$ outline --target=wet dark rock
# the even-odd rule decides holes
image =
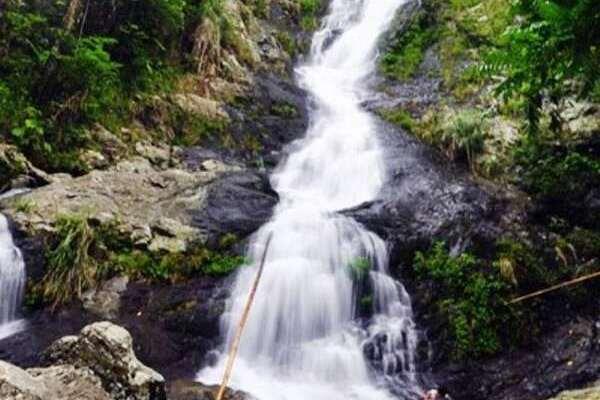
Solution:
[[[209,232],[209,237],[214,241],[226,234],[234,234],[241,238],[245,237],[256,230],[270,218],[273,207],[278,203],[278,196],[271,188],[267,177],[263,174],[251,172],[238,172],[229,174],[211,186],[208,192],[204,208],[193,215],[193,220],[197,227]]]
[[[385,157],[389,178],[377,200],[344,212],[381,236],[389,245],[393,267],[402,264],[410,264],[416,251],[426,249],[436,240],[445,240],[455,254],[467,248],[477,249],[482,253],[491,248],[498,237],[513,228],[518,228],[524,219],[523,210],[501,196],[489,192],[471,180],[465,172],[452,166],[434,151],[399,129],[382,122],[383,134],[381,139],[386,150]]]
[[[571,321],[561,323],[546,331],[540,343],[534,347],[511,351],[493,360],[477,362],[467,366],[447,366],[438,370],[435,374],[435,379],[450,390],[456,400],[484,399],[489,400],[540,400],[549,398],[564,390],[582,387],[598,378],[600,374],[600,337],[598,333],[600,322],[596,315],[595,317],[578,318]]]
[[[279,161],[281,149],[288,143],[302,136],[308,125],[307,94],[290,78],[283,77],[273,74],[260,74],[255,77],[255,83],[248,94],[231,105],[226,107],[232,121],[228,129],[237,142],[247,141],[250,133],[252,137],[256,138],[258,147],[241,152],[243,157],[250,165],[273,167]]]
[[[145,364],[155,369],[167,378],[192,378],[195,372],[201,367],[204,356],[218,344],[219,325],[220,317],[224,309],[228,291],[227,279],[200,278],[179,284],[167,285],[151,285],[143,283],[130,283],[121,297],[119,311],[113,322],[127,329],[133,337],[134,349],[139,359]],[[77,334],[84,326],[103,319],[87,311],[77,303],[53,311],[49,309],[39,310],[28,315],[28,329],[14,336],[0,341],[0,359],[25,368],[39,365],[42,352],[54,341],[63,336]]]

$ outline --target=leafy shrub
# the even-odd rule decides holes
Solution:
[[[391,46],[382,57],[380,65],[384,73],[389,76],[400,80],[412,78],[423,61],[426,49],[433,44],[435,36],[435,29],[430,25],[431,21],[423,14],[419,14],[413,21],[406,31],[400,32],[393,41]]]
[[[317,17],[319,12],[321,8],[321,0],[299,0],[300,10],[302,14],[301,25],[303,29],[308,30],[312,30],[316,29],[318,24]]]
[[[583,201],[591,190],[600,186],[600,159],[592,154],[588,154],[566,147],[558,147],[533,139],[525,139],[515,151],[515,162],[520,170],[520,178],[519,183],[525,190],[533,195],[550,209],[552,213],[570,219],[572,223],[581,223],[585,226],[594,226],[594,220],[587,220],[585,212]]]
[[[11,134],[7,139],[18,145],[38,166],[50,169],[61,160],[60,153],[70,153],[75,148],[84,144],[87,140],[80,127],[98,120],[118,109],[119,75],[120,65],[112,60],[107,48],[115,44],[114,40],[98,36],[78,38],[60,28],[53,25],[50,17],[37,13],[33,6],[13,6],[6,13],[0,28],[4,34],[0,40],[0,48],[5,50],[11,56],[0,59],[0,124],[3,131]]]
[[[507,294],[508,287],[496,271],[484,268],[482,262],[470,254],[464,253],[456,257],[451,256],[443,243],[437,242],[428,253],[418,252],[415,257],[414,268],[419,277],[433,280],[436,284],[436,302],[439,313],[447,320],[447,328],[445,333],[448,337],[449,349],[455,359],[476,358],[493,354],[499,350],[503,343],[502,338],[506,328],[506,323],[510,321],[513,313],[503,300]]]
[[[504,98],[521,97],[525,99],[524,108],[529,124],[529,132],[534,135],[538,130],[544,95],[551,100],[559,98],[571,85],[564,84],[569,80],[576,79],[583,83],[581,93],[588,94],[594,90],[600,80],[600,25],[597,21],[600,17],[600,3],[593,0],[562,1],[558,0],[518,0],[513,3],[513,14],[518,22],[507,30],[499,47],[492,50],[487,54],[482,69],[489,76],[502,75],[504,79],[498,87],[497,92]],[[558,122],[554,121],[553,126],[557,128]]]
[[[130,238],[121,232],[116,221],[99,225],[91,225],[85,215],[65,215],[58,218],[56,222],[56,233],[46,252],[47,268],[46,274],[40,282],[30,285],[29,306],[34,306],[40,302],[56,305],[68,302],[99,282],[117,275],[125,275],[135,279],[142,279],[154,282],[176,281],[197,276],[226,276],[246,262],[243,257],[230,254],[226,249],[214,250],[199,246],[194,246],[185,252],[160,254],[136,249]],[[229,236],[224,242],[224,246],[230,246],[233,239]]]
[[[441,139],[447,144],[449,151],[453,158],[466,157],[469,166],[473,169],[475,156],[483,150],[486,134],[486,129],[485,116],[479,111],[472,109],[463,110],[456,114],[445,128]]]
[[[496,265],[505,279],[509,281],[519,288],[520,292],[525,293],[548,286],[556,280],[558,271],[545,267],[543,263],[541,255],[536,253],[532,247],[520,241],[506,237],[498,240],[496,244]]]

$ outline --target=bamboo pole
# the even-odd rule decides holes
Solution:
[[[80,0],[71,0],[68,5],[66,13],[63,19],[65,30],[70,31],[73,27],[78,17],[77,15],[79,12],[81,5]]]
[[[514,299],[509,302],[509,304],[513,304],[535,297],[569,286],[589,280],[600,277],[600,271],[594,273],[579,277],[572,280],[555,285],[548,288],[531,293]]]
[[[250,310],[258,287],[259,282],[263,272],[267,254],[273,235],[272,231],[268,237],[266,242],[265,249],[262,256],[259,268],[252,286],[240,321],[229,353],[227,362],[222,381],[217,395],[215,400],[222,400],[229,381],[241,339],[244,327],[248,319]]]

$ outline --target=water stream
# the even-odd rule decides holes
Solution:
[[[23,258],[19,249],[14,245],[11,233],[8,226],[8,222],[5,216],[0,213],[0,339],[10,336],[24,329],[25,325],[25,321],[18,318],[18,313],[22,301],[25,283],[25,266]]]
[[[272,184],[281,197],[272,219],[253,238],[248,255],[250,260],[260,260],[267,238],[273,233],[264,272],[241,344],[231,382],[232,387],[248,392],[260,400],[360,400],[413,399],[419,391],[415,367],[415,349],[417,340],[409,297],[402,285],[388,275],[388,257],[385,242],[359,224],[334,212],[374,199],[385,181],[386,172],[377,136],[377,122],[359,105],[369,92],[367,80],[374,73],[379,38],[392,21],[397,10],[407,0],[332,0],[328,15],[314,36],[309,61],[296,69],[300,84],[310,93],[312,101],[311,122],[305,137],[292,145],[291,153],[272,175]],[[258,266],[253,264],[240,269],[222,324],[224,344],[213,365],[199,372],[197,379],[206,383],[220,383],[226,357]]]

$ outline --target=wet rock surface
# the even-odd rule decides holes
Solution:
[[[177,378],[193,378],[194,374],[201,366],[205,355],[218,344],[219,324],[220,317],[225,308],[229,285],[226,279],[201,278],[183,283],[170,285],[151,285],[143,283],[129,283],[126,290],[120,296],[120,307],[112,321],[128,330],[134,339],[133,346],[136,354],[143,363],[155,369],[168,379]],[[76,302],[72,305],[55,310],[41,310],[28,315],[28,329],[0,342],[0,359],[24,368],[28,368],[41,364],[43,351],[56,340],[64,336],[77,334],[84,326],[103,319],[103,317],[88,311]]]
[[[436,380],[449,389],[455,399],[530,400],[540,400],[549,398],[564,390],[582,387],[596,380],[600,374],[600,337],[597,330],[600,324],[597,313],[590,316],[581,316],[572,320],[565,316],[560,320],[546,326],[540,343],[534,347],[508,351],[503,355],[492,360],[484,360],[468,365],[450,365],[434,367]],[[565,394],[556,399],[579,398]],[[595,397],[580,397],[588,400]]]
[[[375,201],[344,212],[362,223],[385,239],[390,247],[392,267],[402,264],[411,264],[415,251],[426,250],[435,240],[445,240],[456,254],[467,247],[485,250],[485,246],[491,246],[500,235],[520,226],[525,221],[526,215],[523,208],[516,199],[510,199],[506,193],[495,192],[493,188],[487,188],[472,181],[465,172],[458,169],[439,156],[436,152],[396,127],[381,122],[384,133],[381,138],[385,150],[385,161],[388,168],[388,180],[382,192]]]

